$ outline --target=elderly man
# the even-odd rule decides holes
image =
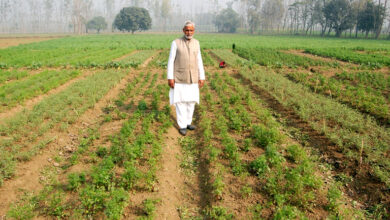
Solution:
[[[169,93],[170,103],[171,105],[175,105],[177,118],[177,123],[179,127],[179,133],[185,137],[187,130],[194,130],[196,126],[192,125],[192,120],[195,104],[199,102],[199,88],[203,87],[205,79],[205,75],[199,42],[195,39],[193,37],[195,30],[195,25],[192,21],[187,21],[184,26],[183,30],[184,36],[172,42],[168,63],[168,70],[167,72],[168,84],[171,88]]]

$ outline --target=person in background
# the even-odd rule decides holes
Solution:
[[[170,104],[175,106],[177,119],[177,123],[179,127],[179,133],[185,137],[187,130],[194,130],[197,128],[191,124],[196,103],[199,103],[199,88],[202,88],[205,82],[205,75],[199,41],[193,38],[195,31],[195,24],[190,21],[186,21],[183,30],[184,36],[173,41],[171,45],[167,71],[168,84],[171,88],[169,92]]]

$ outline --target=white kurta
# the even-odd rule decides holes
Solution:
[[[195,84],[187,84],[175,83],[175,85],[174,89],[171,88],[169,92],[170,104],[172,105],[176,103],[185,102],[195,102],[199,104],[199,88],[197,83]],[[177,46],[174,40],[171,45],[170,53],[168,63],[167,78],[170,79],[174,79],[174,63],[176,56],[176,55]],[[199,47],[199,52],[197,58],[198,59],[199,77],[200,80],[205,80],[205,73],[202,60],[200,48]]]

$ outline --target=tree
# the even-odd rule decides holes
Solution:
[[[354,16],[352,8],[349,0],[332,0],[326,4],[323,10],[324,10],[324,14],[326,19],[330,22],[331,27],[335,30],[336,34],[336,37],[340,37],[342,32],[352,27],[353,26]]]
[[[167,21],[170,15],[171,11],[171,0],[162,0],[160,15],[163,20],[163,31],[166,31],[166,27]]]
[[[314,25],[315,24],[319,24],[321,27],[321,36],[324,36],[326,30],[330,25],[329,21],[325,16],[324,10],[323,10],[328,1],[329,0],[317,0],[315,3],[313,10],[313,17],[312,17]]]
[[[100,33],[100,30],[105,30],[107,27],[107,22],[106,22],[104,17],[100,16],[96,16],[98,17],[94,17],[92,20],[88,21],[87,26],[87,30],[90,29],[97,30],[98,33]]]
[[[375,24],[374,25],[375,15],[376,17],[374,10],[375,5],[374,4],[372,1],[367,1],[363,9],[362,8],[360,12],[359,10],[359,14],[357,22],[357,30],[365,32],[367,37],[370,31],[374,30]]]
[[[114,21],[114,27],[120,30],[121,31],[131,31],[133,35],[135,31],[140,30],[147,30],[151,28],[151,25],[152,21],[149,14],[148,10],[144,9],[145,8],[131,7],[124,7],[119,13],[116,17]]]
[[[260,24],[261,19],[260,16],[261,0],[246,0],[248,7],[247,11],[249,30],[250,28],[250,33],[253,34],[258,28]]]
[[[265,30],[272,29],[274,29],[275,25],[279,25],[283,17],[284,13],[284,8],[283,4],[281,0],[267,0],[264,4],[261,11],[261,15],[262,25]]]
[[[239,26],[240,25],[240,21],[238,13],[236,12],[231,8],[228,8],[223,10],[216,16],[215,21],[215,25],[217,26],[218,30],[218,32],[225,32],[234,33]]]

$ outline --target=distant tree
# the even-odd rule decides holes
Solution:
[[[244,5],[245,5],[247,20],[247,22],[249,27],[249,31],[252,35],[255,31],[257,31],[260,25],[261,17],[260,19],[261,0],[240,0],[240,2]]]
[[[95,17],[89,21],[88,20],[87,26],[87,30],[91,29],[93,30],[97,30],[98,33],[100,33],[100,30],[104,30],[107,29],[107,22],[106,22],[104,17],[100,16],[96,16],[98,17]]]
[[[342,32],[353,27],[354,17],[353,11],[349,0],[332,0],[326,4],[324,8],[324,13],[325,17],[329,22],[331,26],[331,28],[333,28],[336,33],[336,37],[340,37]]]
[[[0,26],[2,30],[0,31],[5,32],[6,32],[7,22],[9,13],[10,14],[11,14],[10,12],[11,4],[10,0],[0,0]]]
[[[215,21],[215,25],[217,26],[218,30],[218,32],[232,33],[236,32],[236,30],[239,26],[240,25],[240,21],[238,13],[236,12],[231,8],[228,8],[223,10],[216,16]]]
[[[116,17],[114,21],[114,27],[120,30],[121,31],[130,31],[134,34],[135,31],[139,30],[141,31],[150,29],[152,21],[150,16],[148,10],[144,9],[145,8],[131,7],[127,7],[122,9]]]
[[[325,6],[329,0],[317,0],[315,3],[313,10],[313,20],[314,24],[319,24],[321,28],[321,36],[324,36],[325,32],[326,32],[327,28],[330,28],[330,21],[325,17],[324,10],[323,10]]]
[[[163,31],[166,31],[166,26],[168,18],[169,19],[172,7],[171,4],[171,0],[162,0],[160,12],[160,15],[163,21]]]
[[[263,29],[267,30],[270,29],[274,29],[276,25],[279,26],[281,20],[282,20],[284,13],[284,8],[282,0],[266,0],[261,10],[261,18]]]
[[[367,37],[370,31],[374,30],[374,21],[375,17],[374,10],[374,3],[370,1],[368,1],[362,9],[358,12],[357,29],[357,30],[365,32]]]
[[[383,27],[384,20],[386,16],[387,0],[385,0],[385,2],[383,6],[379,0],[379,4],[374,7],[374,13],[377,15],[374,20],[375,28],[374,27],[375,33],[375,38],[378,39],[382,30],[382,25]]]

